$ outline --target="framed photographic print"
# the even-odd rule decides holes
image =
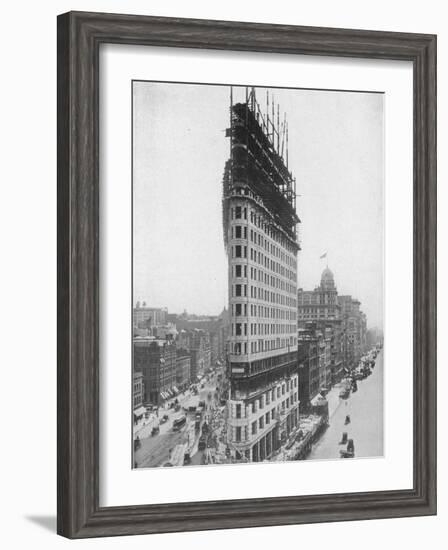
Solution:
[[[155,533],[436,514],[436,37],[428,35],[107,14],[71,12],[58,17],[58,533],[69,538]]]

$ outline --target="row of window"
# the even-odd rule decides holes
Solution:
[[[288,307],[296,307],[295,299],[280,293],[272,292],[256,286],[250,285],[250,297],[256,299],[268,302],[277,304]]]
[[[265,246],[262,246],[263,243],[256,243],[254,244],[259,245],[272,256],[279,258],[281,262],[286,263],[289,267],[293,267],[293,270],[281,266],[285,274],[288,278],[292,279],[297,268],[297,263],[293,258],[286,254],[277,246],[265,240]],[[231,226],[231,235],[232,239],[240,239],[247,240],[247,226]],[[265,255],[261,252],[251,248],[253,251],[251,258],[260,258]],[[250,230],[250,239],[253,243],[255,234],[261,236],[252,230]],[[258,263],[262,263],[260,259]]]
[[[338,306],[335,299],[331,296],[327,298],[325,296],[319,295],[318,297],[316,296],[310,299],[308,298],[304,299],[302,293],[299,291],[297,295],[299,307],[314,306],[319,306],[317,305],[326,306],[324,305]]]
[[[289,266],[296,268],[296,260],[291,256],[287,254],[279,247],[271,242],[271,243],[259,233],[256,231],[251,229],[249,235],[251,243],[252,242],[256,245],[264,249],[265,251],[278,258]]]
[[[287,292],[295,296],[296,290],[296,285],[284,281],[278,277],[270,275],[259,268],[250,267],[250,279],[263,283]],[[234,264],[232,267],[232,276],[235,278],[247,278],[248,271],[247,264]],[[240,252],[244,254],[244,249]]]
[[[334,307],[318,307],[320,308],[314,307],[303,307],[303,306],[299,304],[298,309],[299,313],[315,313],[315,314],[324,312],[325,313],[330,313],[334,314],[337,309]]]
[[[323,313],[319,313],[318,315],[314,314],[300,314],[299,312],[299,319],[324,319],[329,318],[333,319],[335,317],[333,316],[326,315]]]
[[[242,226],[240,225],[233,226],[232,224],[231,229],[231,237],[237,239],[246,239],[247,241],[247,234],[248,236],[247,229],[247,225]]]
[[[259,417],[258,420],[252,422],[250,427],[251,435],[255,435],[262,430],[272,422],[274,422],[276,417],[277,411],[276,407],[274,407],[269,411],[264,414],[265,415]],[[247,440],[247,427],[243,427],[237,426],[235,429],[235,442],[242,442],[242,435],[244,430],[245,440]],[[282,402],[282,410],[285,410],[292,406],[295,398],[296,402],[298,398],[297,393],[291,396],[291,400],[288,398]]]
[[[249,218],[251,223],[263,231],[265,234],[278,243],[289,252],[293,255],[295,252],[295,248],[290,242],[280,231],[276,230],[268,220],[262,215],[256,212],[251,209]]]
[[[292,281],[295,281],[296,276],[296,272],[284,267],[278,262],[269,258],[269,257],[251,247],[250,248],[250,260],[279,275]],[[231,246],[231,255],[232,259],[239,258],[247,258],[247,246],[245,245],[236,244]]]
[[[249,219],[251,224],[260,229],[269,237],[279,244],[290,253],[295,254],[296,250],[295,246],[290,242],[288,238],[279,231],[274,228],[273,224],[262,215],[250,209]],[[231,220],[236,220],[241,219],[248,220],[247,214],[248,210],[246,206],[239,205],[231,208]]]
[[[250,349],[247,342],[239,342],[231,343],[230,346],[234,355],[248,354],[248,348],[252,354],[260,353],[290,347],[297,345],[297,338],[292,336],[288,338],[279,338],[268,340],[260,339],[254,342],[250,342]]]
[[[289,269],[269,257],[262,252],[250,247],[250,259],[254,262],[268,269],[277,274],[290,280],[295,280],[296,272]]]
[[[296,270],[297,268],[297,263],[294,257],[287,254],[278,246],[270,242],[259,233],[252,229],[250,229],[249,236],[252,243],[262,248],[271,255],[279,259],[284,263]],[[247,225],[231,225],[231,239],[243,239],[247,240],[248,236],[248,229]],[[287,269],[287,272],[292,271]]]
[[[232,220],[237,219],[243,219],[247,220],[247,207],[237,206],[233,207],[235,208],[231,208],[231,218]]]
[[[250,335],[258,335],[281,334],[294,333],[298,327],[294,324],[266,323],[232,323],[232,336],[247,336],[248,332],[248,324],[250,327]]]
[[[258,280],[260,282],[271,286],[295,295],[296,289],[296,285],[291,284],[283,280],[276,276],[270,275],[262,270],[251,266],[250,271],[250,278],[254,280]]]
[[[253,357],[250,360],[250,374],[260,373],[281,366],[285,366],[288,364],[296,365],[297,361],[297,351],[294,346],[293,346],[281,354],[277,354],[267,357],[254,359]],[[249,364],[247,363],[242,363],[238,362],[238,366],[244,365],[245,369]],[[293,340],[294,344],[298,344],[296,336]]]
[[[270,292],[259,287],[252,286],[251,284],[250,289],[250,296],[251,298],[273,303],[292,308],[296,308],[296,302],[295,298],[278,293]],[[232,286],[232,297],[247,297],[247,284],[236,284]]]
[[[232,258],[247,258],[247,246],[243,245],[236,245],[232,246]]]
[[[297,314],[295,309],[286,309],[275,307],[271,307],[260,305],[250,304],[250,317],[256,317],[278,319],[293,321],[297,320]],[[247,317],[248,315],[248,303],[236,303],[231,305],[231,313],[232,317],[242,316]]]
[[[253,401],[247,408],[246,411],[249,412],[249,407],[252,414],[254,414],[260,410],[274,402],[291,390],[298,387],[298,378],[296,375],[295,377],[287,380],[283,383],[273,388]],[[238,403],[235,406],[235,418],[242,418],[242,404]],[[294,403],[298,398],[297,392],[295,397],[291,394],[291,402]],[[289,397],[288,402],[289,404]]]
[[[240,264],[236,264],[232,266],[232,276],[236,278],[240,278],[243,277],[247,278],[247,264],[242,265]]]
[[[138,406],[142,404],[142,394],[141,394],[134,396],[133,401],[133,408],[137,408]]]

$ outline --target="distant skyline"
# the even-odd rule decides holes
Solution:
[[[223,240],[222,217],[222,178],[225,162],[229,156],[229,139],[225,137],[225,130],[229,125],[229,86],[218,86],[133,82],[134,112],[134,267],[134,301],[146,301],[148,306],[165,307],[172,312],[217,315],[227,306],[227,261]],[[322,271],[327,264],[333,272],[339,294],[349,294],[361,300],[361,309],[367,314],[368,327],[383,326],[383,191],[384,169],[383,118],[383,94],[276,89],[269,92],[280,105],[281,118],[286,110],[289,127],[289,167],[297,181],[297,211],[302,223],[298,227],[302,248],[298,255],[298,287],[311,291],[319,284]],[[256,88],[257,99],[263,105],[267,89]],[[234,88],[234,96],[243,100],[244,88]],[[326,251],[328,259],[319,259]]]

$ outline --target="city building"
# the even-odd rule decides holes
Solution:
[[[312,366],[314,365],[314,371],[318,371],[318,367],[315,366],[318,361],[317,346],[308,342],[300,342],[300,336],[299,334],[298,350],[298,354],[297,358],[298,364],[299,388],[299,409],[300,413],[304,413],[309,409],[310,403],[310,388],[312,384],[311,375]],[[314,362],[310,361],[313,357]]]
[[[331,359],[331,352],[332,332],[333,332],[331,327],[327,327],[320,332],[320,351],[319,374],[319,381],[321,389],[328,390],[331,388],[332,384]]]
[[[199,329],[185,330],[183,329],[179,331],[177,342],[178,346],[185,349],[189,352],[191,358],[190,373],[190,378],[191,382],[195,382],[210,369],[211,363],[210,334],[205,330]]]
[[[191,378],[191,357],[189,351],[181,348],[177,349],[176,366],[176,388],[180,390],[185,389],[189,385]]]
[[[338,294],[334,279],[334,275],[327,266],[322,272],[320,285],[316,287],[313,291],[305,291],[302,289],[298,289],[298,324],[300,325],[309,321],[334,321],[336,322],[340,320],[340,307],[338,301]]]
[[[326,340],[326,360],[322,359],[321,373],[321,383],[328,389],[343,377],[343,354],[342,349],[343,323],[337,289],[332,271],[327,266],[322,272],[320,284],[313,291],[298,290],[298,328],[304,328],[309,323],[315,323],[316,328],[322,331]],[[328,353],[331,358],[328,360]]]
[[[298,330],[298,353],[300,389],[299,393],[300,397],[300,411],[307,412],[312,401],[326,385],[326,379],[323,375],[325,372],[325,342],[321,331],[317,330],[316,323],[308,322],[304,328]]]
[[[142,373],[144,388],[144,402],[159,405],[169,398],[175,395],[176,390],[177,355],[176,345],[173,340],[166,340],[156,339],[152,337],[143,337],[139,338],[134,338],[134,371]]]
[[[342,323],[331,323],[332,334],[331,337],[331,385],[335,385],[336,383],[340,382],[344,375],[343,348],[344,331]]]
[[[208,333],[210,346],[210,363],[212,366],[218,362],[224,362],[226,357],[228,332],[229,328],[229,317],[227,309],[225,307],[219,316],[211,316],[203,317],[183,315],[177,317],[175,324],[178,330],[191,331],[197,329]]]
[[[166,325],[162,325],[154,326],[151,330],[152,335],[160,339],[176,339],[178,332],[175,325],[171,323],[167,323]]]
[[[383,344],[383,334],[382,330],[376,327],[367,330],[366,333],[366,349],[370,349],[377,344]]]
[[[146,411],[145,407],[143,405],[144,387],[143,380],[143,376],[141,372],[134,371],[133,378],[133,415],[134,423],[137,423],[142,418]]]
[[[338,296],[338,301],[341,308],[341,316],[344,334],[342,347],[343,351],[344,364],[347,369],[352,369],[356,367],[363,353],[365,352],[367,344],[367,323],[365,314],[360,309],[360,301],[349,295]]]
[[[141,303],[137,302],[136,306],[133,311],[133,326],[140,329],[144,329],[153,327],[166,325],[168,321],[168,312],[167,308],[160,308],[148,307],[145,302]]]
[[[238,459],[250,461],[263,461],[278,449],[298,420],[297,301],[297,254],[299,247],[296,225],[300,221],[296,213],[295,180],[288,168],[287,153],[285,149],[286,121],[280,128],[278,106],[277,119],[262,112],[253,90],[246,90],[246,102],[234,103],[231,97],[231,120],[227,135],[230,139],[230,158],[226,163],[223,181],[223,215],[224,237],[228,259],[229,301],[230,324],[227,367],[230,384],[230,398],[228,402],[227,443],[231,455]]]

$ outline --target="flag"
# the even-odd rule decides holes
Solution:
[[[327,252],[326,252],[320,256],[320,259],[323,259],[327,257]]]

